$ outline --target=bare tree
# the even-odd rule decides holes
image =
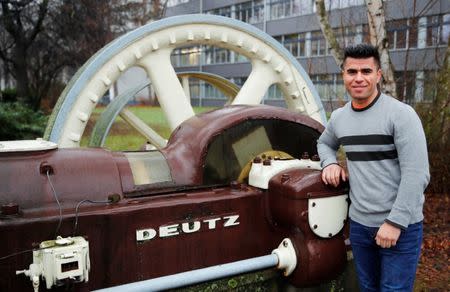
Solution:
[[[45,0],[28,0],[24,1],[8,0],[1,0],[0,12],[0,56],[6,72],[10,72],[15,81],[18,97],[29,104],[35,109],[39,108],[42,99],[48,97],[48,92],[63,81],[61,77],[63,72],[71,74],[100,49],[114,38],[137,26],[143,25],[153,19],[158,19],[162,17],[167,1],[153,1],[145,0],[132,2],[123,0],[100,1],[80,0],[51,1]]]
[[[377,47],[380,53],[381,68],[383,72],[383,82],[382,86],[385,92],[392,96],[397,97],[395,80],[394,75],[394,67],[390,58],[388,48],[389,44],[387,38],[385,16],[385,12],[382,0],[365,0],[366,5],[367,9],[369,28],[369,33],[370,41],[373,45]]]
[[[9,64],[9,69],[16,81],[16,85],[17,93],[20,98],[27,98],[32,94],[29,86],[28,63],[29,50],[41,31],[45,19],[47,15],[49,2],[48,0],[38,1],[9,1],[5,0],[1,2],[1,11],[0,20],[3,25],[3,29],[9,36],[8,41],[2,42],[0,49],[0,56],[5,64]]]
[[[343,51],[338,42],[335,34],[329,22],[324,0],[315,0],[316,10],[316,14],[319,20],[320,26],[323,33],[331,49],[331,52],[335,60],[338,65],[342,64],[343,60]]]

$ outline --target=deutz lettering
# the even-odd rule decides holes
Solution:
[[[156,229],[152,228],[148,228],[144,229],[136,230],[136,238],[138,242],[150,240],[156,237],[157,235],[161,238],[175,236],[179,235],[183,233],[194,233],[200,231],[202,227],[211,230],[216,228],[219,223],[225,228],[238,225],[240,224],[239,220],[239,215],[229,215],[231,216],[226,216],[195,221],[185,222],[169,225],[163,225]]]

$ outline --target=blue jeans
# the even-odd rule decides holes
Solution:
[[[408,226],[407,230],[402,230],[396,245],[390,248],[382,248],[376,244],[375,237],[379,227],[368,227],[360,224],[350,219],[350,239],[361,291],[412,291],[421,247],[423,227],[422,222],[416,223]]]

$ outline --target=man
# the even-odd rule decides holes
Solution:
[[[341,145],[346,153],[351,204],[349,209],[350,225],[350,239],[360,284],[361,291],[412,291],[422,240],[422,230],[424,191],[429,181],[429,170],[425,136],[420,120],[414,110],[409,106],[380,92],[379,83],[382,77],[379,54],[375,47],[365,44],[360,44],[346,49],[342,69],[344,85],[351,99],[345,106],[333,112],[325,130],[318,141],[318,151],[321,158],[322,169],[322,179],[326,185],[338,186],[340,180],[347,181],[347,175],[343,168],[337,163],[336,152]]]

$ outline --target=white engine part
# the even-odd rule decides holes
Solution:
[[[308,201],[308,220],[311,230],[320,237],[325,238],[329,238],[335,235],[344,227],[347,216],[348,208],[347,194],[343,195],[310,199]]]
[[[264,189],[268,189],[268,184],[271,178],[275,175],[283,171],[294,168],[307,169],[312,169],[321,170],[320,161],[313,161],[309,159],[290,159],[288,160],[270,160],[270,165],[264,165],[264,163],[253,163],[249,175],[249,184],[252,186]]]
[[[63,238],[58,236],[57,240],[49,240],[41,243],[38,250],[33,251],[33,263],[29,266],[29,270],[16,271],[17,275],[22,273],[29,277],[33,284],[35,291],[39,291],[39,277],[42,276],[45,280],[47,289],[59,284],[62,280],[71,279],[77,282],[87,282],[90,268],[89,251],[89,244],[83,237]]]
[[[280,244],[277,249],[273,250],[271,254],[276,254],[278,257],[278,263],[277,268],[280,269],[284,270],[284,276],[288,276],[293,272],[297,265],[297,256],[293,245],[291,240],[289,238],[285,238]]]

